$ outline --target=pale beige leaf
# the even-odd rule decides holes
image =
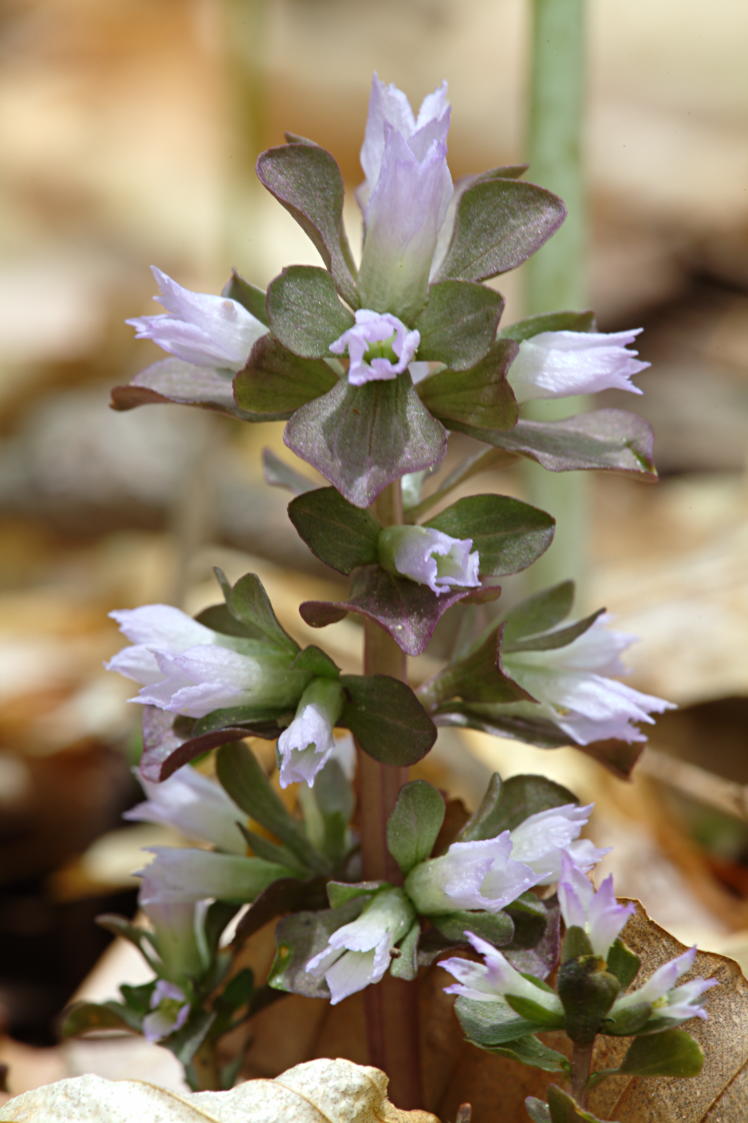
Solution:
[[[204,1092],[180,1095],[141,1081],[111,1081],[91,1075],[68,1079],[27,1092],[10,1101],[1,1112],[0,1123],[107,1123],[133,1123],[137,1120],[146,1120],[150,1123],[278,1123],[282,1120],[297,1123],[439,1123],[435,1116],[423,1111],[400,1111],[386,1100],[387,1078],[380,1070],[343,1060],[322,1059],[297,1065],[274,1080],[259,1079],[246,1082],[227,1092]]]

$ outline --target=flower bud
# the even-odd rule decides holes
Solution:
[[[435,529],[418,526],[394,526],[383,529],[379,537],[379,557],[383,567],[420,584],[426,585],[437,595],[448,592],[452,587],[478,587],[481,583],[478,575],[479,563],[478,551],[471,551],[472,539],[457,539]]]

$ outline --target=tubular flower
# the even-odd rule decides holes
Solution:
[[[150,339],[175,358],[158,362],[139,373],[133,380],[131,385],[153,390],[171,401],[209,403],[233,410],[232,378],[235,373],[243,368],[254,344],[268,329],[237,301],[227,297],[190,291],[154,266],[152,270],[160,292],[155,298],[166,310],[165,314],[132,318],[126,322],[134,327],[137,339]]]
[[[607,851],[598,849],[588,839],[578,839],[578,835],[588,819],[593,805],[580,806],[576,804],[569,804],[542,811],[531,815],[510,832],[512,844],[511,857],[529,866],[538,876],[537,885],[549,885],[558,881],[565,863],[570,857],[579,869],[589,869],[601,859]]]
[[[718,984],[718,980],[697,978],[675,987],[680,976],[690,969],[696,956],[697,947],[692,947],[679,956],[663,965],[639,988],[617,999],[612,1006],[609,1016],[614,1026],[617,1018],[646,1004],[650,1006],[651,1012],[641,1031],[665,1029],[679,1024],[693,1017],[707,1018],[707,1011],[696,1002],[707,990]]]
[[[395,526],[386,528],[379,535],[380,560],[385,567],[420,584],[426,585],[437,595],[448,592],[454,587],[476,587],[480,585],[478,573],[480,561],[478,551],[472,551],[472,539],[457,539],[435,529],[418,526]]]
[[[112,658],[106,666],[141,684],[142,688],[133,701],[191,717],[200,718],[217,709],[254,704],[273,706],[295,705],[310,677],[308,673],[293,670],[291,665],[295,656],[259,641],[221,634],[198,623],[176,608],[163,605],[152,605],[111,613],[125,635],[135,642]]]
[[[423,302],[440,230],[454,192],[445,154],[450,115],[445,82],[424,100],[416,118],[405,95],[393,85],[385,85],[374,75],[361,161],[366,178],[357,195],[363,212],[365,230],[359,281],[362,300],[370,308],[405,315],[416,311]]]
[[[614,893],[612,876],[607,877],[596,891],[593,886],[572,855],[563,855],[562,860],[562,874],[557,891],[563,920],[567,928],[580,927],[588,936],[593,952],[602,959],[606,960],[610,949],[634,909],[634,904],[619,905]]]
[[[420,332],[410,330],[394,314],[374,312],[368,309],[358,309],[355,314],[355,325],[347,330],[329,346],[330,352],[337,355],[348,353],[350,362],[347,381],[356,387],[371,381],[380,381],[393,379],[403,372],[416,353],[420,340]]]
[[[279,778],[281,786],[285,787],[294,782],[303,782],[312,787],[316,776],[333,754],[335,748],[334,727],[341,713],[343,702],[343,690],[337,680],[319,678],[312,681],[305,690],[299,702],[295,718],[278,739],[278,749],[281,761]]]
[[[462,910],[499,911],[538,882],[538,875],[529,865],[512,859],[512,839],[509,831],[505,831],[492,839],[452,843],[444,855],[420,863],[410,872],[405,882],[405,888],[419,913],[425,915],[437,915]]]
[[[653,723],[651,715],[673,708],[672,704],[660,698],[642,693],[608,676],[626,672],[618,653],[633,643],[633,638],[605,628],[608,616],[601,616],[581,635],[564,647],[537,651],[509,652],[504,657],[505,670],[540,704],[512,703],[501,707],[503,713],[544,714],[576,743],[584,745],[599,740],[612,738],[629,742],[646,740],[634,723],[641,722]]]
[[[409,931],[415,920],[413,908],[401,889],[387,888],[376,893],[366,905],[358,918],[333,932],[326,947],[307,962],[306,971],[315,976],[324,978],[329,988],[333,1005],[357,991],[380,981],[389,966],[395,946]]]
[[[164,1039],[182,1027],[186,1021],[190,1010],[190,1003],[183,991],[178,986],[165,980],[159,980],[155,985],[151,999],[151,1012],[143,1018],[142,1029],[143,1035],[147,1041],[154,1043]]]
[[[512,363],[507,376],[518,402],[593,393],[611,389],[642,393],[640,389],[631,383],[631,378],[647,368],[651,364],[638,360],[636,351],[627,350],[642,328],[614,333],[559,331],[543,332],[521,342],[517,356]]]
[[[232,853],[245,854],[246,843],[236,823],[245,821],[246,816],[219,784],[205,776],[189,765],[184,765],[161,783],[153,783],[139,776],[139,781],[148,799],[124,813],[123,819],[161,823],[175,828],[191,838],[211,843],[220,849]]]
[[[545,1008],[548,1013],[558,1015],[560,1025],[563,1019],[563,1007],[557,995],[527,979],[512,966],[503,954],[487,941],[466,930],[465,935],[476,951],[483,956],[484,962],[478,963],[458,957],[442,960],[439,965],[458,981],[445,988],[446,993],[456,994],[470,1000],[482,1002],[495,1002],[503,1000],[506,995],[526,999]]]

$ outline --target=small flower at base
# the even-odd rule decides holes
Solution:
[[[478,551],[471,551],[472,539],[457,539],[432,528],[416,526],[394,526],[386,528],[380,533],[378,544],[380,563],[391,572],[404,576],[417,583],[426,585],[437,595],[448,592],[455,586],[470,588],[481,586],[478,574],[480,561]]]
[[[267,332],[267,328],[235,300],[217,295],[194,292],[183,287],[156,267],[151,269],[159,287],[159,296],[153,297],[167,309],[167,314],[133,318],[125,322],[135,327],[137,339],[151,339],[167,352],[192,365],[237,372],[244,366],[254,343]]]
[[[445,988],[445,993],[456,994],[473,1001],[492,1002],[503,999],[506,995],[527,1000],[544,1008],[549,1014],[559,1016],[559,1023],[563,1017],[563,1009],[560,1001],[555,994],[533,983],[517,971],[500,951],[487,941],[466,930],[465,935],[475,949],[484,959],[483,964],[457,957],[443,960],[438,965],[453,975],[457,982]]]
[[[614,1033],[617,1020],[626,1018],[628,1013],[642,1007],[650,1006],[650,1017],[638,1028],[637,1032],[651,1032],[676,1026],[692,1017],[707,1018],[707,1011],[701,1006],[696,1004],[701,995],[719,983],[716,979],[697,978],[675,987],[679,977],[691,968],[695,960],[697,949],[693,947],[663,965],[639,988],[617,999],[610,1012],[610,1019]]]
[[[557,889],[562,918],[567,928],[577,927],[583,930],[588,938],[594,954],[606,961],[611,947],[628,919],[634,912],[634,904],[619,905],[614,894],[612,876],[607,877],[596,891],[591,882],[571,856],[564,855],[562,859],[561,878]]]
[[[420,341],[419,331],[410,330],[394,315],[359,308],[355,314],[355,325],[347,330],[329,346],[329,351],[336,355],[349,354],[348,382],[356,387],[371,381],[391,380],[406,370],[409,362],[415,357]]]
[[[637,352],[626,350],[642,329],[614,333],[577,332],[573,331],[543,332],[520,343],[518,353],[509,370],[507,378],[518,402],[594,393],[610,389],[641,393],[639,388],[631,384],[630,379],[651,365],[636,359]]]
[[[343,689],[336,679],[316,678],[305,688],[298,705],[295,718],[278,739],[278,750],[280,758],[280,785],[285,787],[294,782],[301,782],[312,786],[317,773],[322,769],[335,750],[334,727],[342,710],[344,695]]]
[[[165,980],[159,980],[154,988],[150,1004],[152,1012],[144,1017],[142,1025],[143,1035],[148,1042],[155,1043],[164,1039],[182,1027],[186,1021],[190,1010],[190,1003],[183,991],[176,985]]]
[[[306,971],[326,981],[330,991],[332,1006],[350,995],[380,981],[388,967],[397,944],[411,930],[415,917],[412,906],[401,889],[383,888],[370,899],[357,919],[349,923],[332,933],[325,948],[307,962]]]
[[[626,673],[618,654],[634,641],[634,637],[605,629],[609,616],[599,616],[587,630],[566,646],[547,650],[506,653],[503,660],[505,671],[538,702],[501,705],[502,714],[547,718],[569,735],[575,743],[585,745],[598,740],[615,739],[630,742],[646,740],[634,723],[641,722],[654,723],[651,714],[674,708],[672,704],[658,697],[644,694],[607,675]]]

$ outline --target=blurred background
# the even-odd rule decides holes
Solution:
[[[302,638],[297,600],[330,592],[329,578],[310,561],[285,520],[286,495],[261,483],[260,451],[281,448],[280,426],[251,427],[177,406],[113,413],[108,390],[157,358],[149,343],[134,343],[124,317],[153,312],[151,262],[198,291],[219,291],[232,266],[262,287],[287,263],[317,261],[315,251],[283,210],[254,183],[254,158],[290,129],[335,152],[351,189],[360,181],[358,159],[372,70],[404,89],[415,104],[446,77],[453,107],[450,162],[454,176],[524,160],[530,0],[100,0],[6,0],[0,18],[0,113],[4,151],[0,193],[0,907],[0,1053],[14,1064],[14,1090],[59,1072],[54,1019],[104,947],[92,916],[133,907],[138,848],[154,839],[141,825],[122,832],[118,816],[138,795],[128,772],[138,748],[128,686],[101,667],[121,643],[107,611],[149,601],[172,601],[193,609],[212,599],[210,567],[260,572],[286,624]],[[599,835],[615,845],[619,892],[642,897],[656,919],[684,937],[744,950],[748,913],[748,736],[746,445],[748,410],[748,84],[745,68],[748,9],[740,0],[653,0],[649,4],[594,0],[589,6],[585,155],[588,177],[589,300],[604,331],[642,325],[641,356],[652,363],[634,407],[655,425],[661,483],[654,488],[602,474],[593,480],[586,602],[607,606],[623,629],[642,637],[632,656],[634,686],[675,700],[681,708],[660,723],[636,784],[623,785],[570,751],[548,754],[468,735],[439,754],[445,782],[473,800],[489,767],[508,772],[547,769],[604,809]],[[336,659],[355,665],[356,626],[346,621],[324,637]],[[510,321],[522,313],[515,274],[500,279]],[[519,494],[521,481],[507,474],[489,485]]]

